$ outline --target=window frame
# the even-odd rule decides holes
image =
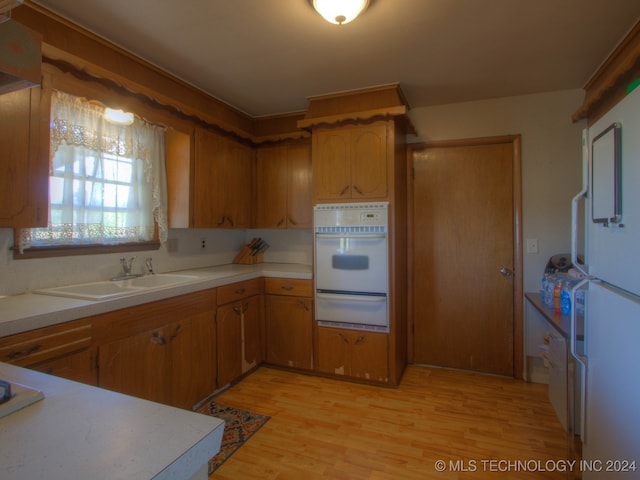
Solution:
[[[158,222],[154,219],[154,231],[152,239],[147,241],[121,243],[117,244],[98,243],[94,244],[61,245],[31,246],[20,251],[19,247],[22,228],[14,227],[14,245],[9,249],[13,251],[13,260],[51,258],[55,257],[105,254],[159,250],[161,245]],[[104,92],[98,92],[84,84],[79,85],[74,82],[73,89],[65,80],[63,90],[71,95],[87,98],[91,98],[95,101],[104,104],[101,98]],[[127,97],[117,94],[111,100],[117,103],[128,104]],[[51,96],[52,90],[48,87],[47,95]],[[47,194],[47,209],[50,208],[49,199]],[[50,174],[45,178],[48,186]],[[50,116],[50,110],[45,113]],[[53,89],[59,88],[53,85]]]

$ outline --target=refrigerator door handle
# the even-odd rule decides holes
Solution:
[[[573,266],[583,274],[588,276],[588,268],[585,258],[585,262],[582,266],[578,260],[578,231],[579,227],[578,210],[578,205],[581,200],[585,200],[587,197],[587,190],[586,187],[574,197],[572,201],[572,207],[571,246],[571,254]]]
[[[589,283],[590,279],[584,279],[571,288],[571,304],[573,307],[571,310],[571,319],[570,326],[571,330],[570,337],[570,353],[581,366],[581,377],[580,402],[581,406],[580,411],[580,436],[583,444],[586,443],[587,436],[586,433],[586,403],[587,399],[586,394],[587,371],[588,365],[588,359],[585,352],[581,353],[577,351],[577,334],[577,301],[577,291],[585,286]],[[586,335],[583,341],[586,345],[587,340]],[[586,332],[586,325],[583,331]],[[586,313],[586,304],[585,311]],[[586,314],[585,319],[586,322]]]
[[[583,152],[582,156],[583,168],[583,184],[582,189],[572,200],[571,223],[571,254],[573,266],[582,273],[586,275],[588,274],[588,268],[586,262],[586,258],[584,259],[585,263],[581,266],[578,261],[578,233],[579,229],[578,208],[579,202],[587,199],[588,189],[588,161],[589,155],[588,130],[584,128],[583,133],[582,146]]]

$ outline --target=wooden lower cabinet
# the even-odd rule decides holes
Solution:
[[[199,292],[92,317],[98,354],[98,386],[145,399],[184,408],[191,408],[216,390],[216,368],[215,290]]]
[[[308,370],[313,370],[313,285],[311,280],[278,278],[265,278],[265,361],[270,364],[280,366]]]
[[[92,338],[91,323],[84,320],[78,320],[43,328],[5,337],[0,339],[0,361],[96,386],[97,378],[94,362],[94,351],[91,347]]]
[[[225,286],[219,288],[218,304],[232,299],[231,303],[225,303],[218,306],[217,315],[217,348],[218,382],[219,387],[227,385],[260,364],[263,359],[262,332],[263,290],[261,279],[257,279]]]
[[[277,295],[266,295],[265,302],[265,338],[266,362],[270,364],[287,367],[310,370],[313,368],[312,330],[312,298]]]
[[[366,332],[329,327],[318,327],[318,363],[317,368],[319,372],[377,382],[387,383],[389,379],[388,366],[388,356],[387,333]]]

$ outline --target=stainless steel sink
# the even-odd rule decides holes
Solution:
[[[35,294],[40,294],[73,298],[96,301],[104,300],[143,293],[150,291],[192,282],[200,279],[200,277],[193,275],[167,274],[157,274],[153,275],[143,276],[125,280],[113,281],[104,281],[41,289],[34,291]]]

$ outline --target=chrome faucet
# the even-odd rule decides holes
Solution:
[[[127,277],[131,275],[131,271],[132,269],[133,263],[136,257],[134,257],[136,256],[132,257],[127,261],[125,257],[121,257],[120,260],[121,265],[123,270],[123,276]]]
[[[148,274],[152,275],[154,274],[152,262],[152,257],[147,257],[146,260],[146,265],[148,273]]]

